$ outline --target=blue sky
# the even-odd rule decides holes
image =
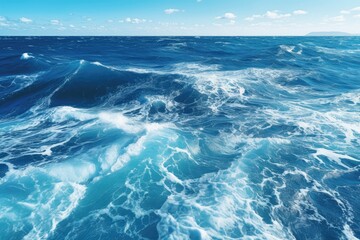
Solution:
[[[0,35],[301,35],[314,31],[341,31],[353,33],[360,33],[360,0],[355,0],[0,0]]]

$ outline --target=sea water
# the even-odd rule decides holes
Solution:
[[[360,37],[61,37],[0,37],[0,239],[276,239],[357,239],[360,235]]]

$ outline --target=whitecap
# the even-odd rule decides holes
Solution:
[[[33,56],[28,53],[23,53],[20,58],[22,60],[26,60],[31,58],[35,58]]]
[[[64,162],[51,164],[45,167],[46,171],[52,176],[59,179],[63,182],[83,183],[89,180],[94,175],[96,171],[96,167],[93,163],[85,161],[74,161],[74,159]]]
[[[350,160],[357,162],[360,162],[360,160],[358,160],[350,156],[344,154],[340,154],[335,152],[334,151],[323,148],[318,148],[317,150],[316,148],[316,153],[313,154],[314,157],[320,161],[323,162],[320,158],[319,160],[319,156],[324,156],[328,158],[328,159],[345,168],[348,169],[349,167],[342,162],[342,158],[344,161],[345,159]]]
[[[302,49],[297,50],[298,47],[296,46],[280,45],[280,49],[278,53],[278,55],[280,55],[286,53],[286,52],[292,54],[301,55],[302,53]]]

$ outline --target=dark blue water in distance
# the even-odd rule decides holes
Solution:
[[[0,239],[57,239],[312,239],[360,239],[360,37],[71,37],[0,37]]]

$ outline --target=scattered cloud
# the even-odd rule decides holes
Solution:
[[[297,10],[293,11],[293,14],[296,15],[304,15],[308,14],[308,12],[303,10]]]
[[[61,25],[61,22],[59,20],[53,19],[55,20],[51,20],[50,23],[53,25]]]
[[[349,14],[352,12],[348,10],[342,10],[341,9],[340,14]]]
[[[341,10],[340,13],[342,15],[333,18],[327,19],[329,21],[333,20],[333,22],[341,22],[345,21],[345,19],[344,15],[348,15],[353,14],[352,17],[355,18],[360,18],[360,14],[357,13],[360,12],[360,7],[354,7],[354,8],[346,10]],[[341,17],[342,16],[342,19]]]
[[[258,18],[263,18],[263,15],[253,15],[244,19],[247,21],[253,21]]]
[[[267,11],[266,13],[262,14],[256,14],[249,17],[245,18],[246,21],[253,21],[257,19],[269,19],[274,20],[279,19],[288,18],[292,16],[304,15],[308,14],[308,12],[304,10],[295,10],[291,13],[283,13],[277,10],[273,10],[271,11]]]
[[[289,13],[287,13],[283,14],[278,12],[280,11],[267,11],[264,16],[270,19],[278,19],[290,17],[292,15]]]
[[[346,10],[342,10],[341,9],[340,14],[351,14],[352,12],[356,12],[360,11],[360,7],[354,7],[354,8]]]
[[[231,20],[235,20],[237,16],[233,13],[229,12],[227,14],[226,12],[223,16],[219,16],[215,18],[217,19],[224,19]]]
[[[340,16],[331,17],[327,19],[327,22],[338,22],[336,23],[344,22],[346,20],[344,16],[342,15],[338,15]]]
[[[9,26],[9,24],[6,18],[2,16],[0,16],[0,26],[5,26],[3,27],[8,26]]]
[[[360,11],[360,7],[354,7],[356,8],[352,8],[350,11]]]
[[[164,13],[169,15],[177,12],[181,12],[180,11],[179,9],[171,8],[170,9],[166,9],[165,8]]]
[[[121,20],[118,22],[125,23],[140,24],[140,23],[151,22],[151,20],[142,19],[138,18],[133,18],[127,17],[126,19],[122,20]]]
[[[228,20],[228,23],[226,24],[233,25],[237,22],[234,20],[238,17],[233,13],[229,12],[225,13],[224,15],[216,17],[215,19],[218,20]],[[221,26],[221,24],[213,24],[216,26]]]
[[[21,17],[19,20],[23,23],[29,23],[33,22],[32,19],[27,18],[25,17]]]
[[[159,25],[167,27],[181,26],[185,25],[184,23],[180,22],[158,22]]]
[[[267,18],[270,19],[278,19],[290,17],[292,15],[289,13],[285,13],[283,14],[276,10],[274,11],[268,11],[264,14],[260,15],[253,15],[250,17],[248,17],[244,20],[249,21],[253,21],[257,19]]]

